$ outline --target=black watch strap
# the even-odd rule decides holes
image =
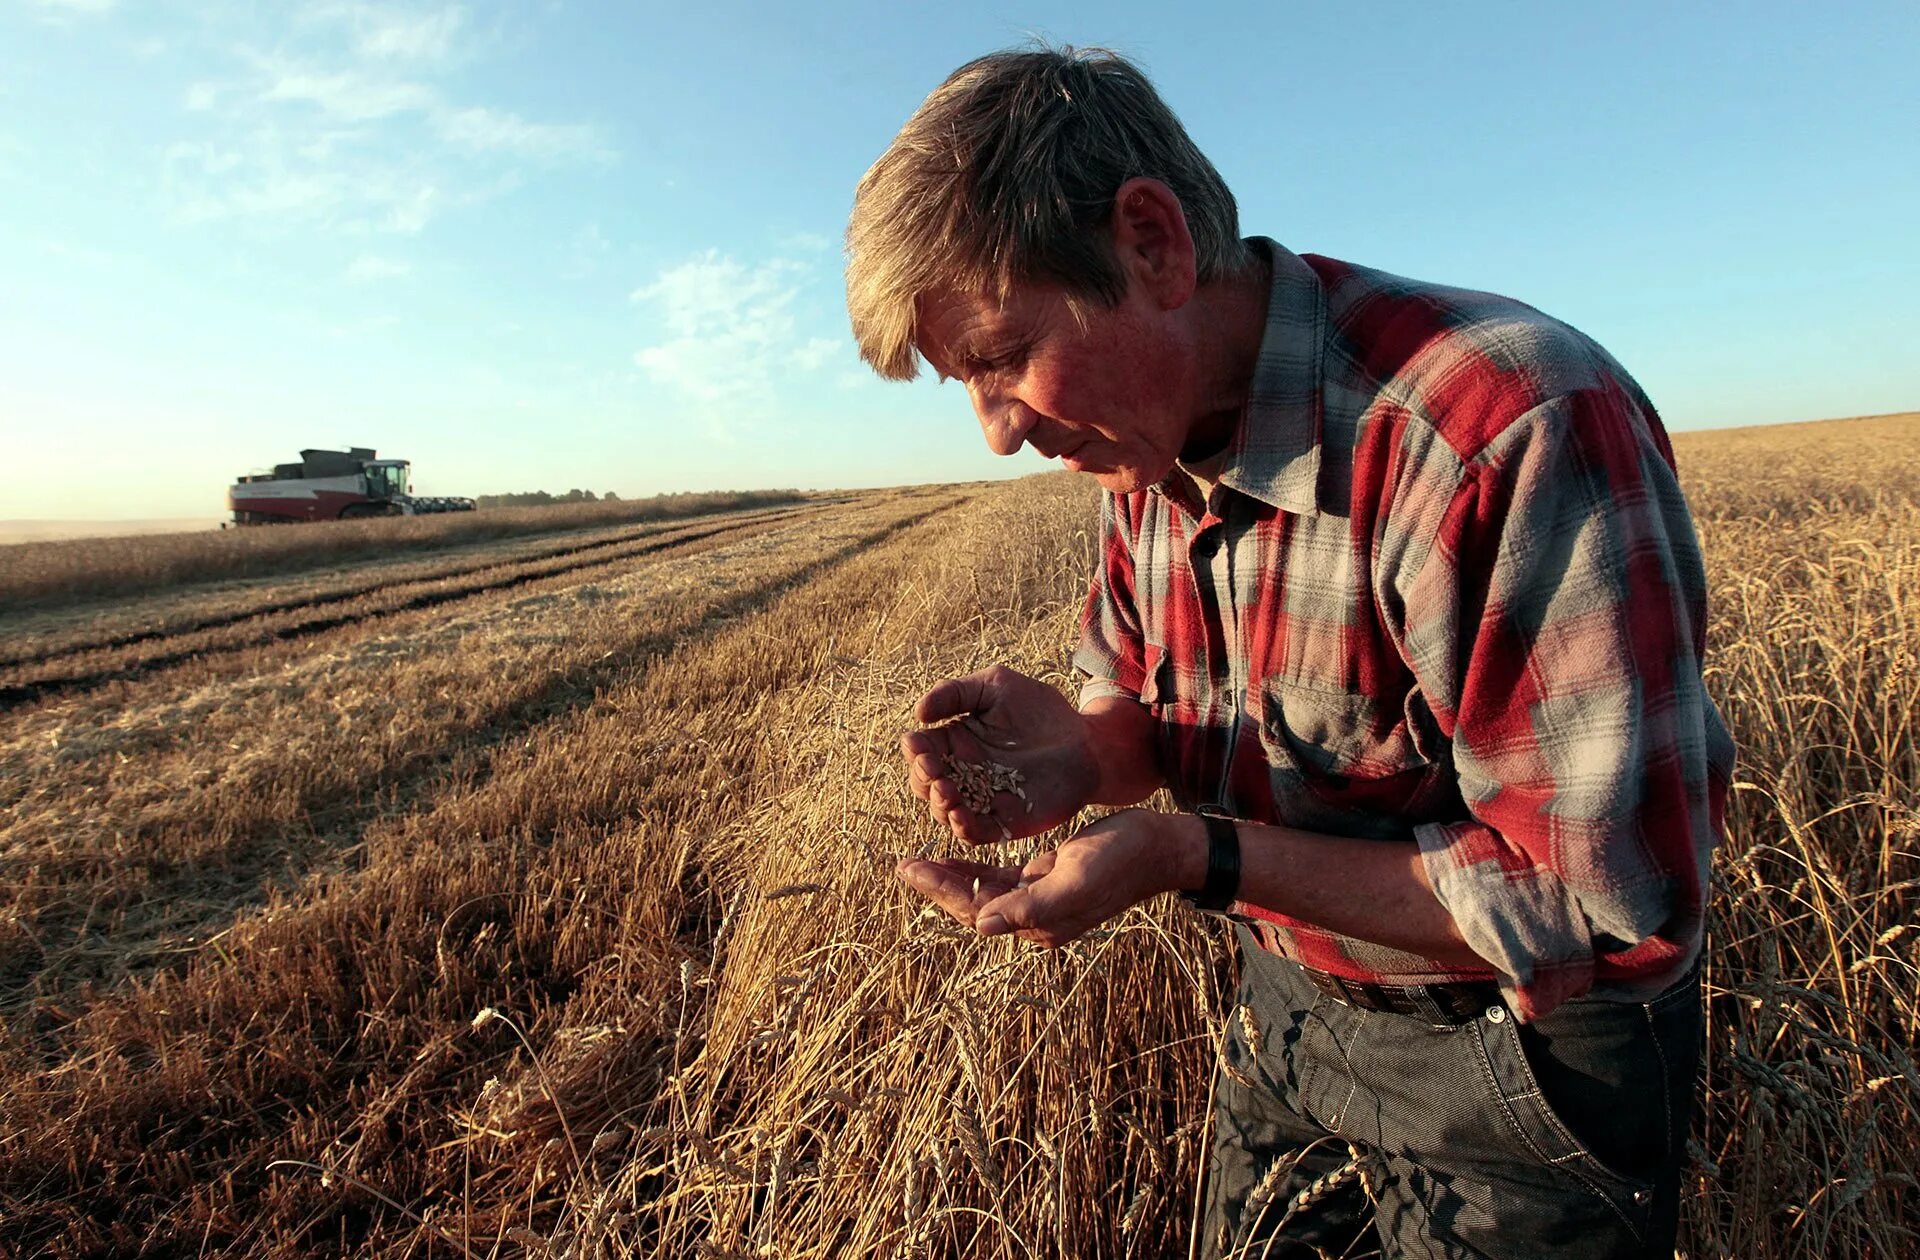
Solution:
[[[1206,827],[1209,841],[1207,872],[1203,887],[1197,890],[1185,890],[1180,895],[1196,909],[1217,913],[1225,913],[1237,898],[1241,872],[1240,847],[1235,820],[1211,813],[1199,813],[1198,816]]]

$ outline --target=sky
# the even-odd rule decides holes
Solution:
[[[385,3],[372,0],[0,0],[0,434],[14,471],[0,488],[0,518],[219,517],[229,481],[310,447],[368,446],[411,461],[416,492],[441,495],[583,488],[625,496],[725,488],[864,486],[1019,475],[1047,467],[1031,452],[1000,460],[985,448],[960,384],[879,382],[857,358],[844,309],[840,245],[855,183],[926,94],[966,59],[1032,39],[1116,48],[1141,63],[1240,199],[1243,231],[1372,267],[1515,296],[1594,335],[1636,375],[1674,430],[1920,409],[1920,75],[1920,7],[1907,0],[1845,4],[1085,4]]]

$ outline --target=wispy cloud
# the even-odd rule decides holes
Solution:
[[[587,223],[575,232],[567,248],[568,260],[561,273],[568,278],[576,279],[595,274],[612,249],[612,244],[601,231],[598,223]]]
[[[180,143],[169,148],[163,178],[176,217],[190,223],[238,220],[284,224],[336,225],[359,231],[412,235],[426,228],[444,199],[433,179],[376,164],[310,162],[296,151],[273,143],[253,143],[237,149],[210,144]]]
[[[268,51],[243,45],[233,50],[234,72],[228,76],[204,75],[183,90],[185,116],[201,121],[201,136],[172,145],[163,152],[168,203],[175,216],[188,223],[237,219],[271,229],[318,228],[351,234],[411,234],[426,230],[439,215],[506,194],[522,183],[521,168],[615,160],[612,143],[591,123],[536,120],[490,102],[459,99],[447,63],[461,58],[469,24],[461,6],[405,7],[352,0],[324,0],[305,10],[290,39]]]
[[[349,122],[372,121],[405,112],[423,112],[439,108],[436,94],[427,88],[411,82],[384,82],[352,72],[319,73],[297,71],[280,74],[263,92],[260,99],[267,101],[303,102],[315,106],[328,117]]]
[[[362,254],[354,259],[347,269],[347,276],[349,280],[361,283],[400,278],[410,275],[412,269],[409,263],[372,254]]]
[[[455,49],[457,38],[466,25],[466,9],[454,4],[425,10],[405,10],[367,3],[325,3],[313,6],[306,15],[312,20],[341,22],[351,30],[355,50],[364,57],[400,61],[436,61],[446,59]]]
[[[28,0],[28,6],[46,16],[57,18],[76,16],[96,16],[112,11],[116,6],[117,0]]]
[[[562,125],[531,123],[512,113],[481,107],[437,110],[434,120],[440,135],[449,142],[477,152],[496,152],[537,159],[585,158],[604,162],[613,156],[594,127],[575,124]]]
[[[741,406],[771,403],[786,380],[821,369],[842,347],[840,341],[802,334],[795,311],[814,270],[809,264],[782,257],[752,266],[712,248],[660,273],[653,281],[634,290],[630,299],[653,310],[668,336],[639,350],[633,359],[649,379],[696,403]],[[733,418],[713,422],[725,426]]]

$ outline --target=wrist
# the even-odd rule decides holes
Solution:
[[[1139,804],[1162,784],[1154,759],[1154,722],[1147,710],[1136,701],[1097,697],[1079,710],[1088,765],[1091,770],[1090,803],[1127,807]]]
[[[1164,857],[1165,891],[1176,892],[1197,891],[1205,885],[1208,871],[1210,843],[1206,826],[1198,816],[1190,813],[1163,814],[1163,839],[1160,847]]]

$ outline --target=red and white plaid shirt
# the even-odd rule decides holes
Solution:
[[[1255,240],[1274,265],[1267,324],[1244,416],[1206,501],[1181,469],[1153,489],[1103,499],[1103,554],[1089,593],[1075,665],[1090,677],[1081,696],[1132,695],[1157,715],[1160,762],[1181,807],[1217,806],[1236,818],[1418,846],[1436,892],[1488,969],[1470,972],[1241,903],[1268,948],[1344,978],[1394,984],[1496,978],[1526,1020],[1582,993],[1642,1001],[1683,976],[1700,951],[1710,854],[1720,839],[1734,747],[1701,681],[1706,588],[1700,551],[1661,421],[1635,383],[1602,348],[1576,331],[1510,298],[1425,284]]]

